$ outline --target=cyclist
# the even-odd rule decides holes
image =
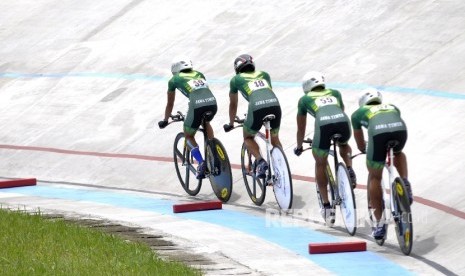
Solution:
[[[369,173],[368,180],[370,184],[370,205],[374,210],[374,214],[377,223],[373,230],[373,236],[376,240],[384,238],[386,231],[385,224],[381,222],[382,210],[382,194],[381,183],[382,173],[386,158],[386,143],[390,140],[396,140],[400,143],[394,148],[395,159],[394,164],[399,174],[403,179],[407,190],[409,199],[411,204],[413,199],[410,182],[407,180],[408,175],[407,160],[406,156],[402,151],[407,140],[407,128],[405,123],[401,117],[400,111],[395,105],[382,103],[382,95],[376,88],[369,88],[363,91],[359,99],[359,108],[351,115],[352,126],[354,130],[354,137],[356,141],[358,149],[362,152],[366,152],[366,163]],[[368,140],[368,148],[366,144],[362,127],[367,128]]]
[[[262,178],[266,177],[266,171],[269,166],[265,159],[261,156],[259,146],[254,139],[255,136],[260,129],[263,123],[262,119],[267,115],[271,114],[275,115],[275,119],[270,122],[271,130],[271,141],[272,145],[282,147],[279,137],[279,130],[281,119],[281,108],[278,99],[273,91],[270,77],[267,72],[255,70],[255,64],[251,55],[243,54],[234,59],[234,67],[236,75],[230,81],[230,94],[229,116],[230,120],[229,125],[224,126],[226,131],[233,128],[234,120],[237,112],[238,100],[238,91],[240,91],[243,97],[249,102],[248,106],[247,117],[243,127],[243,136],[245,144],[248,150],[256,158],[256,176]]]
[[[330,205],[327,191],[328,179],[325,171],[327,166],[329,150],[331,145],[331,139],[334,134],[338,134],[343,135],[338,141],[339,152],[347,167],[353,188],[356,184],[356,176],[352,166],[352,162],[351,158],[352,150],[348,142],[351,136],[351,129],[349,117],[345,113],[341,93],[337,90],[326,88],[325,79],[323,73],[312,71],[305,74],[302,83],[302,87],[305,95],[300,98],[298,103],[297,120],[297,146],[293,152],[299,157],[303,151],[302,146],[306,130],[307,114],[308,113],[315,118],[314,129],[314,133],[312,145],[312,153],[316,164],[315,168],[316,180],[322,198],[323,204],[320,212],[327,225],[331,225],[335,214]]]
[[[212,116],[208,118],[205,125],[208,138],[211,139],[215,136],[210,123],[217,111],[217,104],[216,99],[210,90],[204,74],[193,69],[192,61],[186,57],[180,57],[174,59],[171,66],[172,78],[168,81],[167,102],[164,119],[158,123],[160,128],[165,128],[168,124],[168,120],[172,111],[175,99],[175,90],[177,89],[185,96],[189,99],[188,110],[183,127],[185,136],[192,155],[199,164],[196,175],[197,180],[205,177],[206,164],[199,149],[198,145],[195,139],[195,134],[200,126],[203,114],[208,111],[212,111]]]

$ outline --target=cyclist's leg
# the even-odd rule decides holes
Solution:
[[[255,137],[257,133],[260,129],[262,125],[262,118],[267,114],[263,115],[262,109],[253,110],[253,106],[252,103],[249,103],[249,106],[246,120],[243,126],[243,132],[244,142],[246,146],[248,151],[254,156],[257,161],[263,159],[260,153],[260,148],[256,141],[255,142]]]
[[[244,142],[246,146],[248,151],[254,156],[256,160],[258,160],[262,159],[262,157],[260,153],[260,149],[259,146],[255,140],[255,134],[253,134],[249,133],[244,127],[243,132],[243,134]]]
[[[383,208],[383,191],[381,186],[382,176],[386,158],[386,143],[389,139],[389,133],[381,133],[374,136],[371,132],[371,128],[368,131],[368,145],[366,157],[366,163],[369,173],[369,179],[370,185],[369,190],[370,196],[370,200],[369,204],[374,210],[374,214],[377,221],[378,221],[382,218]]]
[[[395,153],[394,164],[401,178],[408,178],[408,172],[407,161],[405,153],[401,151],[402,152],[399,152]]]
[[[272,146],[277,147],[283,148],[279,138],[279,129],[273,129],[271,132],[271,142]]]
[[[407,131],[405,130],[403,131],[398,131],[394,132],[391,134],[394,140],[395,139],[400,142],[399,143],[394,149],[395,158],[394,159],[394,165],[396,168],[401,178],[408,178],[408,173],[407,160],[406,155],[402,151],[405,145],[407,138]]]
[[[315,129],[313,139],[312,148],[312,152],[315,162],[315,171],[316,181],[324,204],[330,203],[329,202],[328,192],[327,188],[328,182],[328,177],[326,174],[326,169],[328,156],[330,145],[330,136],[331,134],[329,125],[320,126],[315,120]]]
[[[280,106],[273,106],[268,108],[268,113],[273,114],[275,115],[275,119],[270,122],[270,126],[271,130],[270,132],[271,136],[271,142],[272,146],[276,147],[280,147],[282,150],[282,145],[279,138],[279,132],[281,120],[281,110]]]
[[[407,138],[407,131],[405,130],[403,131],[399,131],[392,133],[400,143],[394,148],[395,159],[394,157],[394,165],[399,175],[403,180],[407,190],[410,202],[411,205],[413,201],[412,187],[408,178],[408,171],[407,158],[405,154],[402,150],[404,148]]]
[[[212,113],[211,117],[207,118],[206,119],[205,123],[205,127],[208,139],[213,139],[214,137],[214,133],[213,128],[212,128],[210,123],[212,119],[213,119],[217,112],[217,105],[215,104],[216,105],[211,105],[206,107],[205,110],[207,111],[211,111]]]
[[[352,167],[352,161],[351,157],[352,155],[352,151],[351,147],[348,143],[349,140],[351,136],[351,130],[349,121],[345,121],[347,122],[341,122],[336,124],[337,130],[337,132],[341,134],[342,137],[340,139],[338,144],[339,148],[339,153],[345,164],[347,168],[349,174],[350,180],[352,183],[352,187],[355,188],[356,184],[356,176],[354,171]]]
[[[322,156],[318,155],[319,154],[314,151],[313,150],[313,154],[315,161],[315,170],[316,180],[320,193],[323,202],[321,203],[325,204],[329,204],[328,189],[327,190],[328,179],[326,174],[327,158],[327,154],[326,156]]]
[[[374,209],[374,214],[376,221],[380,221],[382,217],[383,207],[383,197],[382,193],[383,193],[381,186],[382,174],[382,169],[371,167],[367,162],[367,166],[369,173],[369,187],[370,201],[369,203],[371,208]]]
[[[190,101],[189,106],[184,123],[183,127],[185,136],[192,155],[197,161],[199,164],[204,161],[201,153],[199,150],[198,143],[196,142],[195,135],[201,123],[201,108],[196,106]]]
[[[191,151],[191,155],[195,158],[199,165],[197,169],[197,173],[196,178],[200,179],[205,177],[206,165],[203,158],[202,153],[201,154],[197,141],[196,143],[195,135],[201,123],[201,117],[204,111],[205,107],[196,107],[190,103],[188,111],[186,115],[186,118],[184,122],[184,132],[186,137],[187,143]]]
[[[339,153],[340,155],[347,167],[352,167],[352,159],[350,158],[352,154],[352,150],[348,142],[351,136],[351,130],[349,121],[344,122],[336,123],[335,126],[337,128],[336,132],[340,134],[341,134],[341,139],[340,137],[338,145],[339,147]]]

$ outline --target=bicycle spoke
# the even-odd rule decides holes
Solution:
[[[243,144],[241,150],[241,166],[243,177],[244,183],[248,194],[253,203],[258,206],[262,205],[265,199],[266,193],[266,185],[264,181],[255,177],[252,169],[252,165],[254,161],[252,156],[246,148],[245,144]]]
[[[189,195],[194,196],[198,194],[201,188],[202,181],[195,178],[196,170],[192,163],[192,158],[185,142],[185,138],[184,133],[180,132],[176,137],[174,141],[173,154],[176,173],[181,184],[183,188]]]

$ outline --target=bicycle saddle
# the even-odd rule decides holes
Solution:
[[[391,148],[393,148],[399,144],[399,141],[395,140],[389,140],[386,144],[388,149]]]
[[[331,139],[337,141],[341,138],[342,138],[342,135],[337,133],[333,135],[332,134]]]
[[[207,121],[211,121],[213,118],[213,112],[211,111],[207,111],[202,114],[202,118]]]
[[[261,120],[266,121],[271,121],[275,119],[275,115],[271,114],[267,115]]]

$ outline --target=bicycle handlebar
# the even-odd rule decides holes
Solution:
[[[357,154],[351,156],[350,158],[353,159],[358,156],[366,154],[367,153],[361,152]]]
[[[238,123],[238,125],[236,125],[224,124],[223,127],[225,132],[228,132],[236,128],[243,127],[243,124],[245,120],[245,118],[242,119],[237,116],[236,115],[234,122]]]
[[[173,115],[170,115],[170,118],[173,120],[169,123],[175,122],[184,121],[185,117],[185,116],[182,112],[178,111],[177,110],[177,114]]]

